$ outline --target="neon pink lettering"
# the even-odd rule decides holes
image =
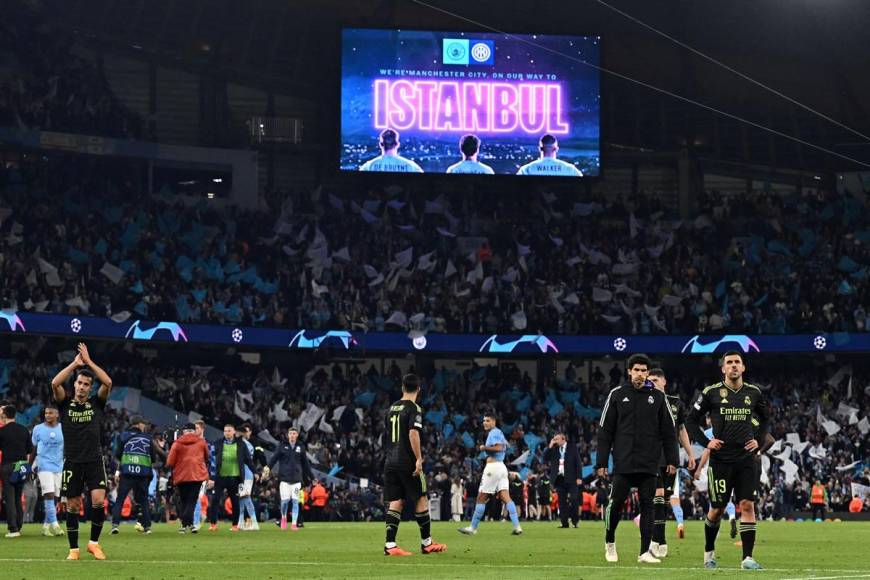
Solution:
[[[535,135],[546,133],[565,135],[571,131],[565,115],[566,102],[561,83],[464,82],[399,79],[376,79],[373,84],[373,122],[376,129],[393,128],[400,130],[414,129],[447,132],[506,133],[518,131]]]
[[[459,84],[455,82],[446,82],[441,84],[440,89],[440,99],[436,100],[435,130],[439,131],[458,131],[462,130],[462,123],[460,99]]]
[[[404,80],[400,80],[393,83],[390,93],[391,103],[393,105],[388,112],[388,118],[392,127],[399,130],[405,130],[415,126],[415,112],[418,108],[418,102],[419,98],[413,82]]]

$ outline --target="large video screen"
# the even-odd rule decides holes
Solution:
[[[370,29],[344,29],[342,37],[340,168],[347,171],[453,174],[493,174],[571,177],[600,175],[600,71],[579,61],[599,64],[600,36],[505,35],[501,34]]]

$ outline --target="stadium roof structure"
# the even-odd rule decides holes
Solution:
[[[778,0],[750,3],[731,3],[712,0],[654,3],[636,0],[592,0],[547,3],[507,0],[495,3],[451,0],[320,0],[314,3],[283,0],[240,2],[232,0],[43,0],[41,7],[53,23],[76,32],[91,43],[158,61],[309,98],[315,103],[334,104],[339,56],[338,29],[342,26],[455,29],[475,29],[470,20],[501,31],[562,34],[601,34],[605,40],[604,67],[856,159],[870,162],[870,141],[743,79],[641,25],[640,21],[865,135],[870,135],[870,80],[865,65],[870,45],[865,23],[870,22],[870,3],[859,0],[828,2]],[[702,156],[774,166],[827,171],[852,171],[862,166],[617,78],[605,76],[602,89],[603,133],[607,144],[662,151],[688,147]],[[638,20],[633,21],[613,9],[617,9]]]

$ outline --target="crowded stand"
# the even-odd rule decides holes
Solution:
[[[189,205],[170,193],[143,197],[127,182],[109,183],[62,164],[53,171],[7,168],[0,177],[0,273],[7,282],[3,289],[4,308],[126,319],[130,316],[184,322],[328,329],[487,333],[523,331],[564,334],[640,334],[862,332],[868,330],[867,285],[870,213],[859,196],[831,193],[725,195],[710,190],[699,197],[696,218],[681,221],[666,196],[649,193],[571,200],[544,192],[522,201],[481,196],[435,197],[398,191],[345,195],[318,189],[286,195],[280,211],[221,208],[202,201]],[[74,184],[60,189],[65,173],[75,172]],[[42,231],[57,232],[47,239],[33,233]]]

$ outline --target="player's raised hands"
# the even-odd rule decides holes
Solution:
[[[92,361],[91,361],[87,347],[84,343],[78,343],[78,352],[84,364],[90,365]]]

